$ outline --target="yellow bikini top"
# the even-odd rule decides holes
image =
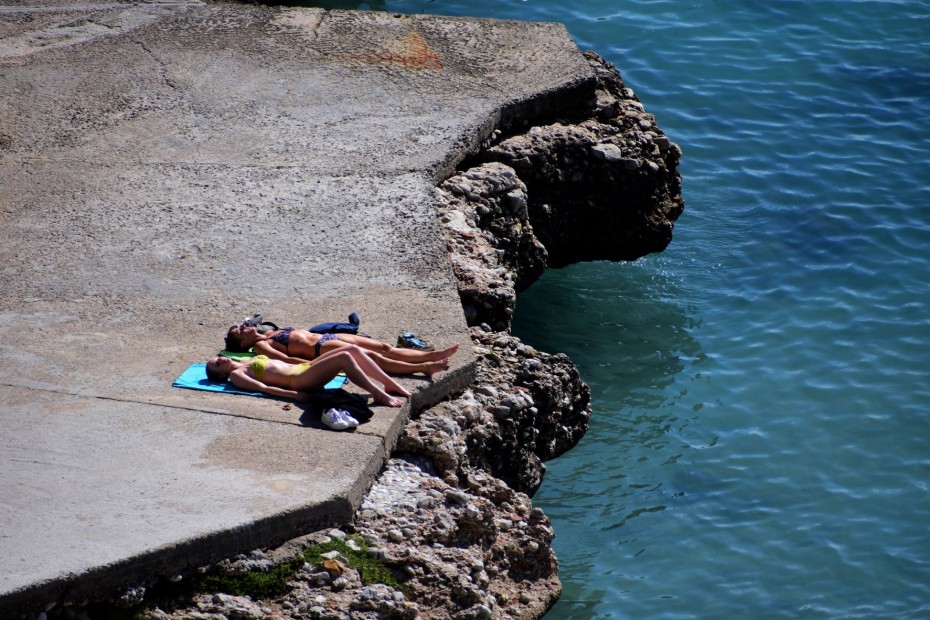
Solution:
[[[267,367],[268,357],[264,355],[257,355],[251,359],[249,366],[250,369],[253,373],[258,381],[265,382],[265,372]]]
[[[265,375],[269,358],[265,355],[259,355],[252,357],[249,366],[258,381],[265,383]],[[295,366],[288,375],[288,385],[290,385],[291,376],[297,375],[308,369],[312,364],[308,362],[295,365]]]

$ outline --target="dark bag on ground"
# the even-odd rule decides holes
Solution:
[[[360,321],[358,314],[354,312],[348,316],[349,323],[333,322],[320,324],[310,328],[308,331],[316,333],[344,333],[357,334],[358,332]]]
[[[309,328],[308,331],[321,334],[326,333],[342,333],[357,334],[359,329],[360,319],[357,313],[353,312],[348,317],[349,323],[337,322],[332,322],[320,324]],[[242,324],[248,326],[254,327],[258,332],[263,334],[267,332],[274,331],[280,329],[277,325],[269,321],[264,321],[261,313],[256,313],[244,320]]]
[[[323,413],[330,408],[343,409],[349,412],[352,417],[363,423],[369,421],[374,414],[367,404],[367,397],[351,393],[341,389],[329,389],[319,388],[307,392],[309,396],[307,403],[309,412],[319,421]]]

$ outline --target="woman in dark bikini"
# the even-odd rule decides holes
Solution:
[[[389,392],[405,397],[411,396],[409,392],[381,370],[357,347],[350,345],[340,350],[322,354],[316,361],[293,364],[259,355],[240,361],[217,355],[207,362],[207,377],[215,381],[230,380],[234,385],[242,389],[262,392],[274,396],[293,399],[302,402],[307,398],[306,392],[322,386],[340,372],[344,372],[352,382],[369,392],[375,403],[399,408],[403,403],[401,399],[390,396]],[[385,389],[376,386],[375,380],[383,384]]]
[[[325,353],[353,346],[358,347],[383,371],[398,374],[412,374],[421,373],[430,376],[449,368],[449,358],[457,351],[459,344],[437,351],[423,351],[399,348],[367,337],[350,334],[320,334],[300,329],[286,328],[260,334],[252,326],[238,325],[229,328],[226,337],[226,349],[230,351],[246,351],[251,347],[256,354],[265,355],[272,359],[295,363],[315,360]]]

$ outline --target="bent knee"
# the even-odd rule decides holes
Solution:
[[[340,348],[329,355],[332,359],[337,360],[344,363],[351,361],[353,356],[350,351],[345,348]]]

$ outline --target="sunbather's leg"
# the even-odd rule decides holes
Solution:
[[[437,373],[449,369],[449,359],[445,359],[434,361],[427,361],[414,363],[401,361],[388,358],[381,354],[373,351],[366,351],[366,355],[372,359],[382,370],[389,373],[406,375],[411,374],[422,373],[430,377]]]
[[[339,339],[344,342],[354,344],[367,350],[380,354],[386,358],[411,363],[433,362],[448,359],[460,348],[458,344],[436,351],[424,351],[395,347],[389,344],[365,337],[352,334],[339,334]]]
[[[354,383],[371,394],[373,399],[377,403],[394,407],[399,407],[403,404],[402,400],[392,397],[384,390],[375,384],[363,370],[348,350],[337,351],[321,356],[315,361],[303,372],[292,376],[291,381],[292,390],[305,391],[320,387],[340,372],[344,372]]]
[[[323,353],[317,360],[321,360],[338,352],[349,354],[366,375],[375,380],[383,384],[387,392],[398,394],[408,397],[412,394],[404,388],[395,380],[384,372],[366,353],[364,350],[354,345],[345,344],[334,352]]]

